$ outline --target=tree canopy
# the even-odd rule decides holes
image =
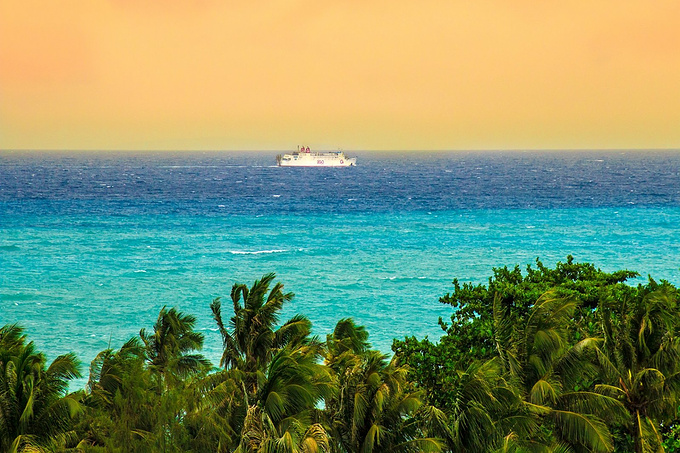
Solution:
[[[632,271],[605,272],[588,263],[576,263],[571,256],[551,269],[538,260],[523,271],[518,267],[493,269],[487,284],[453,282],[453,289],[439,300],[452,308],[449,321],[439,320],[443,335],[438,341],[413,336],[393,341],[393,356],[371,348],[368,331],[350,319],[341,319],[324,340],[313,335],[311,321],[300,313],[281,321],[282,308],[295,299],[271,273],[249,284],[235,283],[231,289],[229,316],[223,312],[222,298],[215,299],[209,306],[224,349],[219,364],[213,365],[200,354],[205,337],[195,330],[195,316],[163,306],[154,325],[144,328],[117,349],[105,349],[91,363],[86,388],[68,393],[68,382],[80,376],[80,365],[74,353],[57,357],[50,364],[18,325],[0,327],[0,452],[184,452],[188,451],[312,453],[445,452],[680,452],[680,311],[677,288],[668,282],[651,279],[633,286],[629,281],[640,276]]]

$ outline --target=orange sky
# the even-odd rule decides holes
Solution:
[[[677,0],[503,1],[303,0],[238,2],[225,0],[0,0],[0,149],[289,149],[303,142],[317,148],[380,149],[680,148],[680,4]]]

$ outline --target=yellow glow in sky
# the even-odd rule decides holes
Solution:
[[[290,149],[303,142],[317,148],[382,149],[680,148],[680,5],[679,1],[604,0],[547,2],[517,0],[495,1],[343,1],[303,0],[239,2],[220,0],[0,0],[0,149]]]

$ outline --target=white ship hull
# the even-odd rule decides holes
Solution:
[[[342,151],[334,152],[303,152],[299,151],[290,154],[286,154],[277,156],[277,164],[282,167],[286,166],[305,167],[348,167],[356,165],[356,158],[348,158]]]

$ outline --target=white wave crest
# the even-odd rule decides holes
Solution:
[[[379,278],[383,280],[398,281],[403,281],[422,280],[428,280],[431,278],[427,276],[389,276],[387,277],[381,277]]]
[[[243,255],[255,255],[260,254],[281,253],[288,252],[288,250],[282,249],[272,249],[270,250],[246,251],[236,250],[231,250],[228,252],[232,254]]]

